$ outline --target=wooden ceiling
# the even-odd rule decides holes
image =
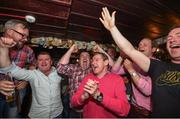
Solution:
[[[133,44],[137,44],[141,38],[145,37],[149,37],[154,39],[160,37],[165,36],[168,30],[171,26],[180,24],[180,0],[0,0],[0,24],[2,24],[9,19],[15,18],[20,19],[24,19],[24,15],[32,15],[36,17],[36,22],[30,25],[31,37],[48,36],[59,37],[75,39],[84,41],[88,41],[95,40],[93,41],[104,43],[113,42],[110,35],[104,28],[100,22],[99,19],[101,12],[102,7],[106,6],[111,12],[115,10],[117,11],[116,18],[116,24],[121,31]]]

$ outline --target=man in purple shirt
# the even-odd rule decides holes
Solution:
[[[152,86],[150,77],[144,72],[136,65],[130,60],[127,57],[122,64],[122,57],[120,56],[115,63],[112,68],[112,72],[119,74],[122,74],[120,75],[127,73],[124,71],[127,71],[130,75],[130,77],[132,81],[130,81],[132,86],[132,99],[130,99],[131,101],[132,106],[131,107],[131,113],[128,115],[131,117],[149,117],[151,112],[152,107],[151,106],[151,86]],[[148,38],[143,38],[140,42],[138,46],[138,50],[142,52],[145,55],[150,58],[152,58],[155,48],[153,47],[152,40]]]

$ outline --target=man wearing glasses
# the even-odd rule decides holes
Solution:
[[[15,62],[15,64],[22,68],[25,67],[26,64],[34,64],[35,62],[35,56],[32,49],[29,46],[25,45],[25,43],[28,39],[29,33],[29,29],[27,23],[19,20],[18,20],[13,19],[6,22],[4,28],[4,32],[3,37],[10,38],[12,38],[16,43],[16,45],[12,48],[10,50],[10,54],[11,60]],[[7,90],[11,90],[13,86],[10,82],[8,83],[3,80],[3,74],[0,74],[0,117],[9,117],[13,118],[22,117],[22,115],[17,114],[19,113],[21,109],[21,105],[26,92],[26,87],[28,83],[25,81],[16,81],[15,84],[16,92],[18,92],[20,97],[20,101],[16,102],[19,103],[18,106],[9,107],[9,106],[6,102],[6,92]]]

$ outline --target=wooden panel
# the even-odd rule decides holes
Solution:
[[[47,24],[51,24],[58,27],[58,26],[65,27],[68,25],[67,20],[66,20],[59,18],[55,18],[57,17],[53,18],[49,17],[50,16],[45,16],[38,14],[34,13],[33,16],[36,18],[36,22],[38,23]],[[3,17],[8,17],[8,16],[12,18],[23,19],[24,19],[25,15],[32,15],[32,13],[21,11],[9,10],[3,9],[2,10],[0,6],[0,15],[1,17],[5,16]],[[1,13],[5,14],[2,16]]]
[[[71,14],[76,13],[87,15],[87,18],[89,15],[89,18],[94,19],[92,18],[96,19],[100,16],[100,12],[102,7],[101,6],[97,6],[95,5],[91,2],[89,1],[91,0],[74,0],[72,4],[71,10]]]
[[[89,29],[100,30],[102,30],[100,28],[101,24],[98,18],[96,19],[90,19],[90,18],[78,15],[71,15],[69,22],[71,23],[71,25],[75,24],[73,25],[80,24],[79,26],[85,27]]]
[[[70,6],[72,2],[72,0],[40,0],[43,1],[53,3],[60,5],[66,6]]]
[[[3,8],[7,10],[11,10],[20,11],[29,12],[37,14],[39,14],[51,17],[55,17],[64,19],[68,19],[70,10],[71,9],[65,6],[61,6],[57,4],[51,4],[48,2],[36,0],[25,0],[27,1],[21,0],[13,0],[10,2],[5,1],[7,0],[1,0],[1,8]],[[24,4],[22,3],[26,2],[26,4]]]

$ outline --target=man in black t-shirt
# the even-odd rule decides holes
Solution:
[[[180,26],[174,28],[170,30],[170,31],[167,38],[167,42],[166,46],[171,58],[171,62],[170,63],[166,63],[161,61],[150,59],[146,56],[134,48],[130,42],[121,34],[115,25],[115,12],[113,12],[111,17],[107,8],[103,8],[102,14],[102,18],[100,18],[100,20],[107,30],[109,30],[114,40],[120,49],[134,61],[143,71],[148,72],[150,76],[152,79],[152,105],[153,103],[152,110],[152,116],[155,117],[180,117]]]

